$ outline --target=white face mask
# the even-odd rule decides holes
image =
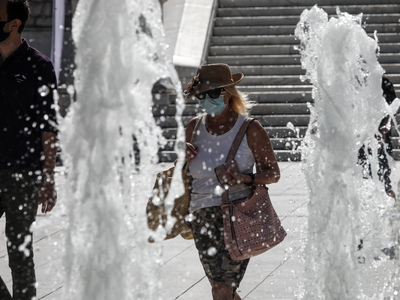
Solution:
[[[219,97],[214,99],[212,98],[208,95],[206,95],[206,98],[202,100],[199,100],[200,104],[200,106],[204,109],[206,113],[214,116],[222,113],[226,106],[224,102],[224,95],[220,95]]]

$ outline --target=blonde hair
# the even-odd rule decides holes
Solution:
[[[222,88],[225,89],[228,93],[232,95],[232,97],[231,106],[234,112],[247,116],[250,109],[254,106],[254,102],[249,101],[248,99],[248,95],[241,92],[234,86],[230,86],[232,87],[226,87]]]

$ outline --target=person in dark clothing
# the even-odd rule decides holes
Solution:
[[[379,142],[379,145],[377,150],[379,167],[377,173],[379,180],[383,182],[387,195],[395,199],[397,198],[392,188],[390,178],[391,170],[388,161],[387,154],[391,155],[392,151],[391,130],[394,125],[393,121],[388,114],[384,117],[379,125],[380,136],[375,136]],[[358,164],[363,167],[363,173],[365,178],[372,177],[371,166],[367,157],[372,155],[372,150],[364,145],[359,151],[358,158]],[[382,77],[382,85],[383,95],[386,101],[390,105],[396,98],[396,94],[392,83],[386,77]]]
[[[0,218],[4,213],[6,220],[6,226],[7,248],[13,283],[13,297],[0,277],[0,299],[5,300],[13,299],[17,300],[34,299],[36,295],[36,282],[33,257],[33,244],[32,224],[35,220],[39,203],[43,213],[50,212],[56,204],[56,196],[54,178],[54,172],[57,149],[56,145],[57,141],[56,117],[53,94],[57,90],[56,78],[52,64],[49,59],[28,44],[26,40],[21,38],[21,34],[29,17],[29,8],[28,1],[18,0],[0,0]]]

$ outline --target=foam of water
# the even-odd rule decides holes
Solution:
[[[358,150],[364,143],[368,143],[373,151],[372,160],[372,175],[377,173],[377,142],[375,138],[380,121],[386,113],[393,112],[382,96],[381,79],[384,72],[377,59],[378,44],[376,39],[369,38],[362,27],[362,15],[354,16],[338,11],[338,15],[329,19],[327,14],[317,6],[303,12],[297,25],[295,33],[300,42],[301,64],[306,73],[302,79],[312,82],[314,104],[311,108],[311,120],[302,148],[303,168],[310,194],[307,244],[305,248],[305,256],[306,266],[303,299],[366,299],[366,293],[376,299],[381,297],[395,266],[394,261],[389,262],[383,258],[379,261],[373,259],[381,255],[380,249],[391,242],[390,213],[393,209],[393,200],[385,195],[382,183],[374,175],[372,179],[363,179],[361,167],[357,165]],[[361,237],[368,241],[363,252],[357,250]],[[382,268],[386,271],[381,277],[374,277]],[[359,264],[360,255],[366,259],[366,264]],[[375,278],[369,283],[368,278]]]
[[[73,21],[73,36],[76,47],[76,58],[75,88],[78,101],[72,105],[71,111],[61,126],[61,143],[68,176],[68,202],[69,228],[67,234],[65,265],[66,276],[65,299],[161,299],[159,281],[162,249],[160,245],[149,245],[147,239],[149,234],[146,223],[145,206],[151,190],[154,177],[154,165],[157,161],[157,151],[162,140],[161,131],[155,124],[151,109],[153,105],[151,91],[153,85],[160,77],[169,76],[176,85],[177,90],[181,90],[177,75],[170,61],[165,55],[164,35],[161,20],[161,10],[158,0],[141,1],[105,0],[80,0]],[[177,97],[178,145],[182,144],[184,137],[182,124],[179,120],[183,109],[183,98]],[[137,139],[140,149],[140,166],[134,166],[133,143],[132,135]],[[173,182],[174,195],[183,190],[183,184],[177,180]],[[179,156],[183,156],[183,151],[178,151]],[[134,256],[130,253],[134,247]]]

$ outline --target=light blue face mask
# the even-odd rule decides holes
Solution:
[[[199,100],[200,104],[200,106],[204,109],[207,114],[214,116],[218,115],[222,113],[226,106],[224,102],[224,95],[220,95],[219,97],[214,99],[212,98],[208,95],[206,95],[206,98],[202,100]]]

